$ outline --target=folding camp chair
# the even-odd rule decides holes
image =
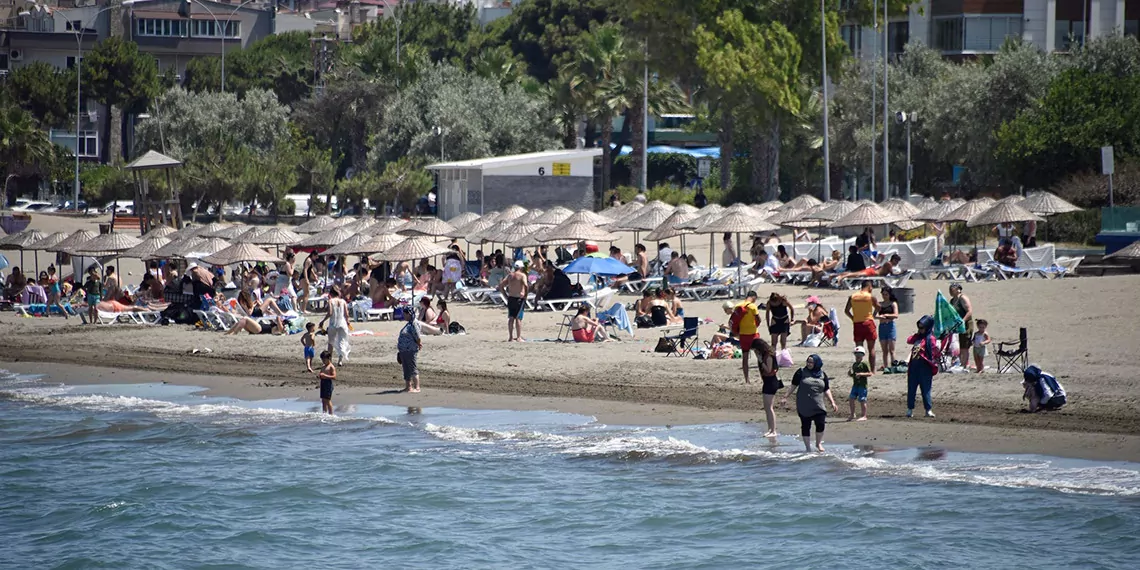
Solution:
[[[1027,328],[1019,328],[1019,341],[997,342],[997,349],[995,353],[999,373],[1005,373],[1013,369],[1023,372],[1029,364]]]
[[[684,317],[683,324],[683,329],[681,333],[676,335],[663,335],[661,338],[670,342],[671,350],[666,352],[666,356],[673,355],[679,356],[692,355],[693,349],[698,343],[699,317]]]
[[[822,329],[819,347],[833,347],[838,346],[838,326],[828,317],[823,317],[821,319]]]

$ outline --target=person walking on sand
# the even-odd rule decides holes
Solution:
[[[771,343],[773,350],[779,342],[780,350],[787,349],[787,338],[791,329],[791,325],[794,320],[794,309],[786,297],[774,292],[770,296],[766,308],[765,319],[771,339]]]
[[[498,286],[499,291],[507,296],[508,320],[508,342],[523,342],[521,327],[522,314],[529,288],[527,274],[525,270],[525,264],[521,261],[515,261],[513,270]]]
[[[320,323],[324,324],[327,320],[328,352],[337,354],[337,365],[341,367],[348,358],[351,347],[349,341],[349,320],[348,305],[341,297],[340,288],[337,284],[330,287],[328,303],[328,312],[326,316]]]
[[[874,370],[876,362],[875,343],[877,339],[876,326],[874,319],[875,313],[881,310],[880,304],[873,294],[871,281],[863,281],[860,291],[851,294],[844,309],[845,315],[853,321],[853,340],[856,347],[865,344],[871,369]]]
[[[418,368],[418,353],[422,347],[421,338],[415,324],[413,311],[404,311],[406,323],[399,334],[397,345],[397,361],[401,365],[405,383],[405,392],[414,393],[420,392],[420,388]]]
[[[852,378],[852,388],[849,395],[849,403],[850,413],[847,421],[863,421],[867,420],[868,381],[872,374],[869,364],[863,360],[866,350],[862,347],[855,347],[853,351],[855,361],[852,365],[848,375]],[[860,401],[861,409],[861,415],[856,419],[855,412],[855,401]]]
[[[917,322],[917,333],[908,337],[907,343],[913,346],[911,356],[908,364],[907,391],[907,408],[906,417],[913,417],[913,411],[915,404],[916,390],[920,389],[926,417],[933,418],[931,391],[933,376],[938,372],[937,340],[933,334],[934,318],[928,315],[924,315]]]
[[[336,367],[331,363],[332,357],[331,352],[326,350],[322,352],[320,356],[322,364],[322,368],[318,374],[320,398],[322,403],[322,411],[332,416],[333,412],[333,407],[331,399],[333,392],[333,383],[336,378]]]
[[[745,384],[750,384],[749,355],[752,349],[752,344],[756,340],[759,326],[759,310],[755,303],[758,296],[755,291],[749,291],[746,295],[745,300],[735,307],[730,318],[731,335],[739,339],[742,355],[742,368]]]
[[[782,386],[777,374],[779,368],[774,348],[765,340],[758,338],[753,341],[753,349],[757,353],[758,365],[762,380],[762,398],[767,428],[764,437],[773,438],[777,436],[774,410],[775,397]]]
[[[830,389],[830,378],[822,371],[823,362],[818,355],[814,354],[808,357],[804,367],[796,371],[792,380],[792,385],[782,400],[782,406],[786,406],[789,397],[795,393],[797,410],[801,423],[801,435],[807,452],[811,452],[811,425],[815,423],[816,433],[815,452],[824,452],[823,437],[826,425],[827,409],[825,404],[830,403],[832,411],[839,412]]]

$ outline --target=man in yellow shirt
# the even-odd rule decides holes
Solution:
[[[742,353],[742,367],[745,383],[750,384],[749,371],[749,355],[751,351],[753,342],[757,337],[758,329],[760,320],[759,315],[759,310],[756,304],[758,296],[755,291],[748,291],[744,301],[737,305],[733,312],[733,328],[739,339]]]
[[[850,296],[845,308],[845,313],[853,322],[853,339],[856,346],[865,344],[871,370],[875,370],[876,357],[875,348],[877,337],[876,325],[873,317],[880,309],[879,302],[872,292],[872,281],[863,281],[861,289]]]

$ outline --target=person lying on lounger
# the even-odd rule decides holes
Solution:
[[[251,317],[243,317],[229,330],[224,334],[229,335],[235,335],[243,329],[250,334],[268,334],[281,335],[287,332],[282,318],[278,316],[270,323],[263,323]]]
[[[148,312],[160,310],[166,306],[138,306],[125,304],[115,300],[109,300],[105,301],[101,301],[96,304],[96,310],[105,313],[121,313]]]
[[[890,276],[895,268],[902,259],[898,254],[892,254],[889,259],[877,268],[868,268],[861,271],[855,271],[843,273],[838,276],[838,281],[842,283],[845,279],[872,277],[881,277]]]

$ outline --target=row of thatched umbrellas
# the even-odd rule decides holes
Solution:
[[[1050,193],[1041,192],[1026,197],[1012,196],[999,201],[988,199],[936,201],[929,198],[917,204],[894,198],[883,203],[838,201],[824,203],[806,194],[787,203],[771,202],[756,205],[736,204],[727,208],[714,204],[698,209],[690,205],[671,206],[658,201],[625,204],[596,213],[588,210],[574,211],[558,206],[545,210],[528,210],[517,205],[483,215],[465,213],[446,221],[435,218],[412,219],[388,218],[315,217],[293,229],[216,223],[176,231],[165,226],[137,238],[121,233],[98,235],[84,229],[69,235],[60,232],[48,235],[32,229],[0,239],[0,250],[46,251],[93,257],[124,257],[144,260],[190,258],[220,266],[244,262],[278,262],[281,257],[264,249],[287,247],[336,255],[370,255],[381,261],[406,261],[445,254],[447,249],[430,238],[462,238],[469,244],[503,244],[512,248],[570,244],[582,241],[609,242],[617,240],[616,232],[647,232],[646,239],[656,241],[693,234],[737,234],[737,252],[741,235],[777,231],[780,227],[807,229],[858,227],[892,224],[907,231],[930,222],[964,222],[970,227],[1043,220],[1041,216],[1076,211],[1076,207]]]

